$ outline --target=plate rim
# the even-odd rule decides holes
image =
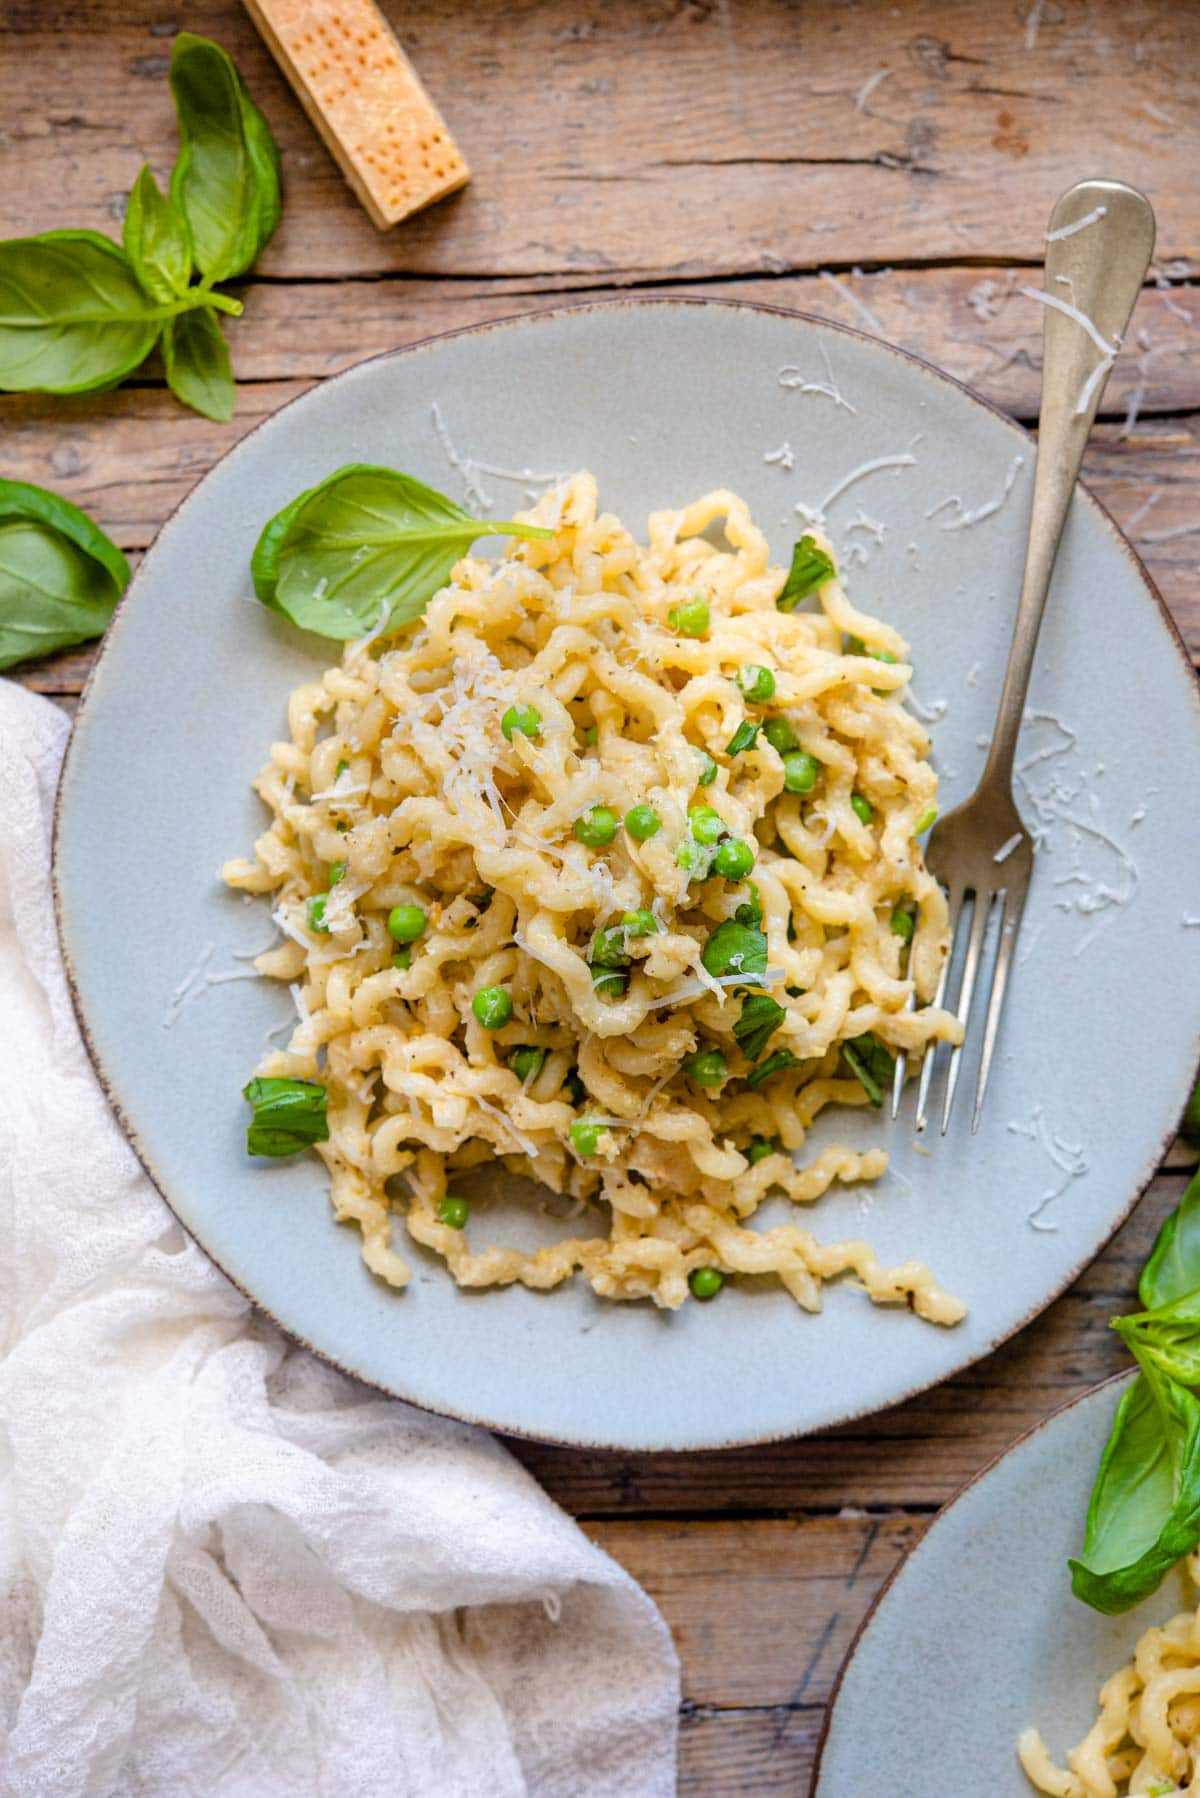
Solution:
[[[914,352],[842,322],[772,303],[713,296],[672,294],[615,296],[526,311],[430,334],[357,361],[277,407],[223,453],[178,502],[161,524],[112,614],[87,677],[69,731],[54,798],[51,840],[51,885],[56,932],[73,1012],[96,1079],[142,1169],[176,1222],[237,1291],[290,1340],[364,1386],[425,1411],[517,1439],[597,1452],[678,1455],[715,1452],[807,1438],[895,1408],[962,1374],[1012,1339],[1053,1304],[1103,1251],[1146,1192],[1178,1130],[1178,1120],[1168,1126],[1134,1183],[1132,1193],[1097,1246],[1010,1327],[989,1339],[959,1367],[908,1386],[882,1405],[857,1406],[831,1423],[702,1441],[634,1447],[577,1433],[570,1436],[540,1434],[528,1427],[479,1417],[464,1407],[437,1409],[342,1362],[282,1320],[230,1273],[203,1238],[180,1216],[139,1135],[119,1101],[87,1022],[65,922],[66,904],[60,882],[59,848],[68,782],[97,678],[128,617],[128,600],[143,583],[158,548],[202,490],[208,479],[281,415],[339,381],[373,365],[416,354],[448,340],[480,336],[516,326],[533,327],[595,313],[684,307],[765,315],[834,331],[887,353],[933,381],[951,387],[1021,440],[1036,455],[1036,440],[1024,425],[960,380]],[[1154,604],[1186,672],[1200,729],[1200,676],[1169,608],[1131,543],[1090,487],[1080,479],[1076,484]],[[1193,1041],[1194,1083],[1200,1072],[1200,1025]],[[826,1738],[823,1728],[816,1767]]]
[[[843,1684],[854,1660],[887,1595],[947,1515],[1006,1460],[1027,1443],[1054,1425],[1058,1419],[1112,1387],[1130,1383],[1137,1370],[1125,1367],[1062,1402],[1041,1418],[1029,1425],[964,1481],[939,1508],[919,1541],[905,1553],[883,1582],[855,1631],[837,1672],[823,1716],[811,1778],[809,1798],[821,1798],[820,1781],[822,1766]]]

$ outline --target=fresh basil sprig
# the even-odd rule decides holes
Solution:
[[[1074,1594],[1109,1615],[1131,1608],[1152,1593],[1172,1566],[1200,1543],[1200,1335],[1200,1177],[1190,1183],[1179,1206],[1163,1224],[1138,1284],[1142,1311],[1114,1319],[1113,1325],[1138,1362],[1140,1373],[1119,1404],[1091,1497],[1082,1557],[1070,1562]]]
[[[274,230],[279,218],[279,158],[268,124],[251,101],[227,52],[204,38],[181,32],[173,43],[169,77],[182,141],[168,198],[161,193],[148,166],[140,171],[129,198],[121,248],[97,232],[66,230],[0,243],[0,390],[81,393],[109,389],[138,367],[161,339],[168,381],[175,395],[205,416],[224,423],[233,415],[234,382],[217,314],[240,315],[241,303],[212,285],[245,272]]]
[[[243,1090],[243,1096],[253,1108],[253,1117],[247,1128],[247,1151],[252,1156],[282,1157],[293,1154],[329,1137],[326,1088],[316,1082],[285,1078],[254,1077]]]
[[[101,636],[131,573],[123,553],[82,511],[53,492],[25,483],[0,479],[0,668]]]
[[[548,528],[510,521],[483,521],[470,515],[450,499],[400,471],[372,465],[351,463],[300,494],[267,523],[252,554],[251,571],[258,599],[302,628],[341,641],[391,631],[420,616],[432,595],[445,585],[454,566],[477,538],[499,535],[548,540],[555,534]]]

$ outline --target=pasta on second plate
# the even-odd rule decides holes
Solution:
[[[831,1146],[803,1166],[795,1154],[824,1106],[868,1104],[897,1051],[917,1057],[933,1039],[958,1040],[957,1021],[929,1004],[947,948],[946,904],[919,851],[937,791],[927,732],[903,703],[910,670],[899,634],[851,606],[819,536],[806,541],[819,610],[788,609],[786,580],[740,498],[723,490],[650,518],[648,547],[597,506],[595,481],[584,473],[547,492],[527,518],[554,530],[553,540],[512,542],[500,563],[467,557],[402,637],[347,645],[341,664],[290,697],[289,730],[255,785],[273,816],[251,859],[226,866],[230,885],[272,897],[285,943],[257,960],[261,973],[292,983],[300,1019],[286,1049],[264,1060],[262,1075],[319,1081],[327,1091],[329,1140],[316,1145],[328,1168],[336,1216],[359,1224],[368,1266],[398,1287],[410,1272],[392,1237],[396,1212],[462,1285],[550,1288],[579,1270],[601,1295],[674,1307],[723,1275],[774,1275],[804,1308],[819,1309],[822,1281],[851,1273],[875,1302],[908,1304],[924,1318],[950,1325],[964,1310],[917,1260],[885,1270],[863,1240],[821,1243],[798,1221],[756,1230],[749,1223],[769,1192],[807,1206],[836,1181],[872,1180],[887,1166],[883,1150]],[[497,1158],[556,1192],[599,1203],[594,1229],[531,1251],[475,1246],[447,1199],[457,1175]]]
[[[1178,1614],[1163,1626],[1147,1629],[1136,1644],[1132,1661],[1111,1676],[1101,1688],[1098,1718],[1081,1742],[1068,1753],[1065,1769],[1054,1764],[1037,1729],[1025,1730],[1019,1741],[1020,1762],[1037,1790],[1054,1798],[1125,1798],[1125,1794],[1164,1798],[1173,1795],[1200,1798],[1200,1610]],[[1187,1558],[1186,1565],[1193,1584],[1200,1585],[1200,1550]]]

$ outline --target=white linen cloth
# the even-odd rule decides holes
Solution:
[[[110,1113],[82,1046],[60,963],[49,884],[50,813],[68,725],[51,704],[0,680],[0,1791],[12,1798],[409,1798],[643,1798],[673,1792],[679,1670],[669,1634],[652,1603],[487,1433],[429,1416],[361,1387],[287,1342],[206,1260],[152,1189]]]

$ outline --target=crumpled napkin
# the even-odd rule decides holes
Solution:
[[[679,1673],[670,1637],[653,1604],[486,1433],[426,1415],[361,1387],[289,1343],[247,1303],[186,1236],[142,1172],[109,1111],[82,1046],[60,965],[49,884],[50,813],[68,725],[48,702],[0,681],[0,1791],[16,1797],[374,1798],[375,1794],[476,1798],[658,1798],[673,1791]]]

